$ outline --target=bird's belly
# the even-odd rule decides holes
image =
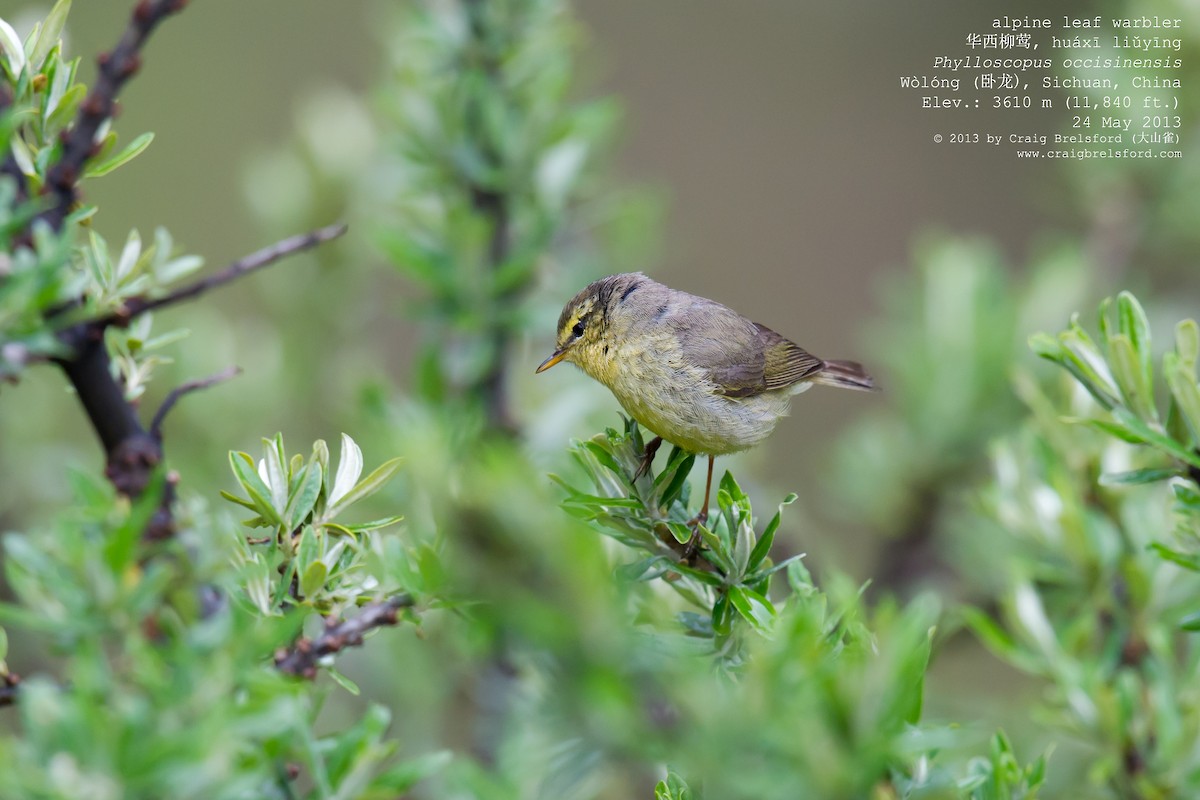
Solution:
[[[788,413],[789,393],[772,392],[747,398],[732,398],[714,393],[711,383],[682,375],[676,384],[647,387],[644,383],[637,386],[612,386],[614,394],[628,413],[644,427],[674,444],[693,453],[719,455],[740,451],[758,444],[772,432],[779,418]]]

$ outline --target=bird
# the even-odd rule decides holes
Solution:
[[[715,457],[749,449],[765,440],[789,411],[792,396],[816,384],[865,391],[876,390],[875,382],[859,362],[818,358],[785,337],[715,301],[671,288],[638,272],[611,275],[591,283],[566,303],[558,320],[555,351],[535,369],[539,374],[565,360],[608,388],[628,414],[656,437],[647,444],[643,461],[634,479],[650,468],[655,453],[664,439],[688,452],[709,457],[704,502],[690,526],[703,525],[707,520]]]

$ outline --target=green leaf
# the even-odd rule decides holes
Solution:
[[[319,539],[317,529],[312,525],[305,525],[301,530],[295,548],[295,556],[299,570],[304,570],[313,562],[320,560],[321,554],[321,542],[323,538]]]
[[[59,42],[71,5],[71,0],[58,0],[44,20],[38,27],[33,45],[29,52],[29,63],[32,69],[41,69],[49,53]]]
[[[718,588],[724,585],[724,581],[717,575],[710,571],[694,568],[682,562],[674,562],[668,561],[671,565],[671,570],[696,580],[706,585],[714,588]]]
[[[769,577],[777,572],[788,568],[792,563],[800,561],[806,557],[807,553],[800,553],[784,560],[765,569],[755,571],[746,575],[745,582],[748,585],[752,585]]]
[[[1160,543],[1151,543],[1148,548],[1166,560],[1192,571],[1200,572],[1200,555],[1186,553],[1172,549]]]
[[[1093,419],[1063,418],[1063,422],[1078,424],[1082,424],[1131,444],[1142,445],[1148,441],[1136,433],[1117,423],[1105,420]]]
[[[1200,491],[1197,491],[1195,482],[1190,483],[1178,482],[1172,486],[1177,502],[1191,510],[1200,511]]]
[[[1185,615],[1181,621],[1180,626],[1182,629],[1193,632],[1200,631],[1200,610]]]
[[[678,543],[685,544],[690,541],[693,535],[692,530],[686,524],[674,521],[667,521],[665,524],[673,537]]]
[[[673,448],[668,465],[655,479],[655,486],[660,505],[667,506],[678,497],[694,465],[696,457],[680,448]],[[663,488],[659,489],[660,483]]]
[[[1178,323],[1175,330],[1176,346],[1176,352],[1183,366],[1194,376],[1197,363],[1200,358],[1200,327],[1194,319],[1187,319]]]
[[[1018,666],[1029,663],[1029,659],[1020,649],[1010,633],[988,615],[979,609],[972,607],[960,609],[966,624],[986,647],[999,658]]]
[[[326,515],[331,518],[347,507],[373,494],[383,487],[398,470],[404,459],[397,457],[389,460],[375,470],[342,497],[338,503],[331,503]]]
[[[1139,369],[1139,384],[1149,392],[1152,385],[1153,374],[1150,327],[1142,306],[1131,293],[1124,291],[1118,295],[1117,304],[1119,332],[1130,341]]]
[[[587,441],[582,444],[601,464],[619,476],[623,475],[623,471],[618,463],[608,449],[597,443],[592,441]]]
[[[404,515],[395,515],[363,523],[351,525],[336,525],[349,533],[363,533],[388,527],[396,524],[404,520]]]
[[[344,689],[353,695],[357,696],[361,694],[361,691],[357,684],[334,668],[330,667],[326,671],[329,676]]]
[[[277,434],[274,440],[263,439],[264,451],[263,466],[265,470],[270,499],[273,506],[281,515],[286,507],[288,497],[289,481],[284,468],[285,457],[281,433]]]
[[[731,632],[733,617],[735,611],[731,603],[728,592],[719,595],[712,608],[712,628],[717,636],[726,636]]]
[[[66,127],[73,119],[79,105],[87,94],[87,87],[82,84],[75,84],[66,90],[62,97],[58,99],[57,103],[47,119],[47,127],[53,130],[59,130]]]
[[[220,495],[227,500],[253,511],[258,511],[258,506],[252,502],[237,496],[225,490],[220,490]]]
[[[1175,458],[1200,468],[1200,455],[1189,449],[1157,430],[1153,429],[1126,409],[1117,406],[1112,412],[1116,421],[1140,437],[1147,443],[1157,447]]]
[[[352,490],[362,473],[363,467],[363,459],[361,450],[353,439],[348,434],[342,433],[341,448],[335,479],[329,494],[328,506],[333,507]]]
[[[322,561],[317,560],[310,563],[304,570],[300,578],[300,592],[303,597],[310,598],[315,595],[323,588],[328,575],[328,569]]]
[[[134,139],[124,148],[114,155],[98,163],[91,164],[85,169],[84,178],[98,178],[109,174],[133,159],[149,147],[155,136],[152,132],[145,132]]]
[[[284,513],[289,530],[294,530],[302,524],[310,515],[322,488],[323,478],[320,464],[313,462],[305,468],[298,486],[289,499],[288,505]]]
[[[1029,338],[1029,346],[1038,355],[1059,364],[1070,372],[1105,409],[1112,409],[1117,403],[1117,390],[1112,381],[1108,367],[1095,344],[1079,325],[1077,318],[1073,316],[1069,329],[1059,334],[1057,338],[1042,334],[1037,334]]]
[[[1141,357],[1131,340],[1123,334],[1113,335],[1109,341],[1109,365],[1127,405],[1138,417],[1153,424],[1159,420],[1154,401],[1153,391],[1141,363]]]
[[[1167,468],[1146,468],[1115,473],[1105,473],[1100,476],[1099,481],[1100,485],[1113,486],[1151,483],[1168,479],[1180,474],[1179,469]]]
[[[768,555],[776,532],[781,522],[782,511],[784,507],[795,502],[797,495],[790,492],[780,504],[777,512],[769,522],[750,555],[747,567],[748,572],[754,571]]]
[[[743,586],[731,586],[728,591],[729,600],[737,611],[747,620],[760,630],[769,631],[777,615],[775,608],[766,597]]]
[[[1169,352],[1164,355],[1163,369],[1166,380],[1179,413],[1192,437],[1192,442],[1200,444],[1200,388],[1196,381],[1194,367],[1187,365],[1177,353]]]
[[[270,495],[270,490],[262,480],[254,466],[252,459],[245,453],[231,451],[229,457],[232,470],[253,504],[253,509],[272,525],[283,528],[285,524],[279,513],[268,499]]]
[[[26,64],[26,57],[23,46],[14,29],[4,19],[0,18],[0,52],[3,56],[11,83],[16,83]]]
[[[643,508],[642,502],[634,498],[605,497],[577,492],[574,492],[562,502],[587,506],[599,506],[621,508],[630,508],[639,509]]]

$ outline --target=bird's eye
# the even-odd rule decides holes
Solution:
[[[579,338],[583,334],[585,327],[583,321],[577,321],[572,329],[572,334],[575,338]]]

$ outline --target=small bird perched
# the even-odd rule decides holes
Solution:
[[[610,275],[587,286],[566,304],[559,318],[555,352],[537,367],[538,374],[566,359],[593,378],[609,388],[629,415],[657,436],[649,443],[639,475],[648,469],[663,438],[689,452],[709,457],[704,503],[693,524],[707,521],[714,457],[748,449],[765,439],[789,410],[791,396],[817,384],[860,390],[874,390],[874,381],[856,361],[823,361],[771,330],[714,301],[670,288],[639,273]]]

